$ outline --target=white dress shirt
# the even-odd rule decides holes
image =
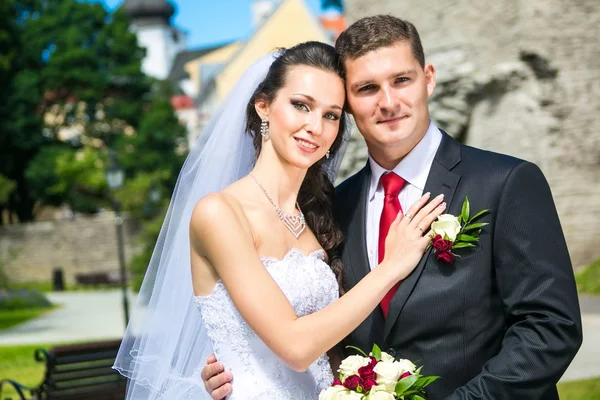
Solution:
[[[442,139],[442,134],[432,120],[424,137],[402,160],[392,171],[402,178],[407,182],[399,194],[399,201],[403,211],[407,212],[410,206],[422,196],[428,175],[435,156]],[[375,268],[378,264],[378,249],[380,217],[383,209],[384,193],[380,180],[381,175],[389,171],[383,168],[369,155],[369,162],[371,170],[371,180],[368,195],[366,215],[366,241],[369,261],[371,269]]]

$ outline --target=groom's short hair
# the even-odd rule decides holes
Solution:
[[[417,29],[412,23],[390,15],[376,15],[363,18],[357,21],[340,34],[335,44],[336,49],[340,55],[342,61],[353,60],[362,56],[369,52],[385,47],[391,46],[398,42],[405,41],[409,42],[413,55],[423,68],[425,65],[425,58],[420,38]]]

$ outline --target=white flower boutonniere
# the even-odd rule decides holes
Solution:
[[[449,214],[440,215],[436,221],[431,224],[431,245],[434,249],[437,259],[449,264],[453,263],[456,257],[452,250],[463,248],[474,247],[478,240],[483,227],[489,223],[477,223],[475,220],[490,212],[488,209],[483,210],[470,217],[470,204],[467,196],[464,199],[461,215],[457,217]]]

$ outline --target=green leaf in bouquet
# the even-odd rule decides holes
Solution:
[[[462,234],[458,234],[456,238],[456,242],[476,242],[478,239],[475,237],[470,235]]]
[[[474,223],[466,226],[461,230],[464,232],[465,232],[483,227],[487,225],[489,225],[489,223]]]
[[[409,376],[404,378],[398,381],[398,382],[395,387],[395,392],[397,396],[402,396],[418,379],[419,378],[415,375],[411,375]]]
[[[468,223],[470,223],[480,217],[488,213],[489,213],[490,210],[488,208],[477,213],[471,218],[468,221]]]
[[[463,203],[462,210],[460,218],[462,222],[467,223],[467,221],[469,221],[470,208],[470,204],[468,198],[468,196],[466,196],[464,201]]]
[[[361,349],[357,347],[353,346],[349,346],[351,345],[347,346],[346,347],[346,348],[350,348],[355,350],[357,351],[365,357],[368,357],[368,355]]]
[[[453,244],[452,249],[458,249],[462,248],[475,247],[475,245],[471,243],[463,242],[459,242],[461,243],[454,243],[454,246]]]
[[[426,400],[425,398],[421,396],[416,394],[417,395],[413,395],[412,398],[412,400]]]
[[[479,238],[480,235],[482,231],[482,229],[477,229],[477,230],[470,232],[469,231],[469,235],[473,236],[474,237]]]
[[[378,361],[380,361],[382,357],[382,353],[380,347],[375,344],[373,344],[372,353],[373,357]]]
[[[423,388],[427,386],[432,383],[438,379],[439,379],[439,376],[426,376],[428,377],[424,377],[420,378],[418,382],[421,388]]]

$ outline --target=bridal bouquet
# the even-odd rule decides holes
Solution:
[[[410,400],[425,400],[424,388],[439,378],[435,376],[427,377],[420,375],[421,367],[417,368],[411,361],[404,359],[396,360],[390,355],[382,351],[375,344],[369,357],[360,349],[350,346],[360,352],[364,356],[354,355],[345,358],[338,369],[339,378],[335,379],[332,386],[320,393],[319,400],[339,400],[343,399],[352,400],[393,400],[397,399]]]

